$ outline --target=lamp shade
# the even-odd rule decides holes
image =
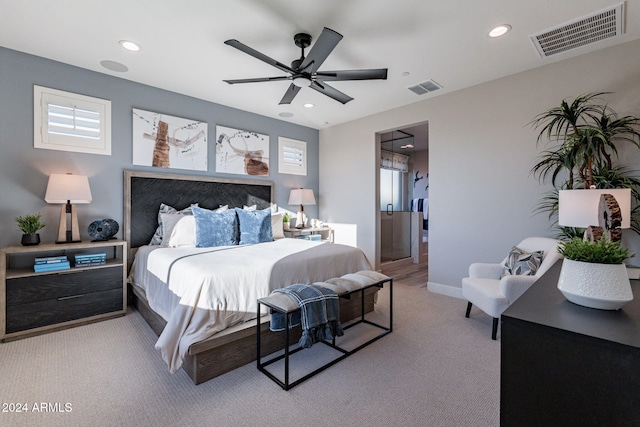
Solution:
[[[67,174],[51,174],[49,178],[45,196],[45,202],[53,204],[66,204],[68,201],[72,204],[85,204],[93,201],[87,176]]]
[[[584,228],[599,225],[599,210],[600,196],[603,194],[611,194],[616,200],[619,206],[622,219],[621,228],[630,228],[631,196],[630,189],[586,189],[582,190],[559,190],[559,202],[558,225],[563,226]]]
[[[314,195],[313,190],[300,188],[301,189],[291,189],[290,196],[288,202],[289,205],[315,205],[316,203]]]

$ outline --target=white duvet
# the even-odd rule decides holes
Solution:
[[[294,239],[280,239],[272,242],[249,245],[209,248],[170,248],[144,247],[139,250],[132,270],[132,282],[144,289],[150,306],[168,322],[156,344],[171,372],[176,372],[181,366],[190,346],[232,325],[255,318],[257,309],[257,299],[268,295],[274,289],[297,283],[309,283],[371,268],[362,251],[348,246]]]

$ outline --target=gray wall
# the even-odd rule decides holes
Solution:
[[[560,104],[561,100],[590,92],[609,91],[614,93],[606,98],[619,115],[640,115],[640,41],[635,41],[547,65],[543,59],[539,68],[420,102],[320,131],[320,162],[321,216],[330,222],[358,224],[358,244],[372,261],[377,261],[379,231],[376,198],[376,133],[429,121],[429,287],[460,296],[460,280],[467,275],[469,264],[476,261],[495,262],[502,260],[514,244],[528,236],[552,236],[546,215],[533,213],[540,199],[551,186],[539,184],[529,173],[543,147],[536,146],[537,132],[527,125],[537,114]],[[620,151],[620,163],[640,172],[640,152],[625,145]],[[638,235],[625,232],[623,240],[637,252]]]
[[[273,119],[80,68],[11,50],[0,48],[0,246],[19,244],[21,235],[14,222],[14,217],[28,213],[41,212],[48,226],[40,232],[43,241],[55,241],[58,225],[59,205],[47,205],[43,198],[50,173],[72,173],[88,175],[94,201],[88,205],[78,205],[78,216],[82,239],[88,238],[87,227],[94,219],[113,218],[122,226],[118,237],[122,237],[123,201],[123,170],[136,170],[240,178],[262,179],[275,182],[275,201],[283,208],[297,212],[297,207],[287,205],[289,190],[297,187],[311,188],[318,196],[318,130]],[[112,155],[108,156],[39,149],[33,148],[33,84],[110,100],[112,104]],[[208,172],[203,172],[136,166],[132,165],[132,107],[207,122],[208,126]],[[215,128],[216,124],[270,135],[270,177],[259,177],[215,173]],[[279,135],[307,142],[308,157],[307,176],[278,175],[277,152]],[[304,207],[310,219],[318,216],[318,205]]]

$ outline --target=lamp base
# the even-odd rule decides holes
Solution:
[[[297,213],[295,229],[301,229],[305,228],[306,219],[306,215],[305,215],[303,206],[301,204]]]
[[[78,222],[77,218],[76,207],[68,202],[67,204],[61,206],[59,228],[56,243],[76,243],[81,242],[79,234]]]

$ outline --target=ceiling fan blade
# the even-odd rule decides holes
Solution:
[[[328,85],[324,83],[320,84],[314,81],[309,87],[323,94],[344,104],[354,99],[353,98]]]
[[[351,70],[325,71],[316,73],[317,80],[326,81],[334,81],[357,80],[369,80],[378,79],[387,80],[387,67],[382,69],[373,69]]]
[[[342,35],[332,30],[325,27],[315,43],[312,47],[311,50],[301,64],[300,69],[306,72],[312,73],[318,70],[319,68],[343,37]]]
[[[238,41],[239,40],[231,39],[224,42],[224,43],[237,49],[253,57],[277,68],[283,71],[288,73],[295,74],[295,70],[288,66],[277,61]]]
[[[288,80],[292,77],[288,76],[280,76],[278,77],[273,77],[257,78],[239,79],[227,80],[223,80],[223,81],[228,83],[229,84],[246,83],[265,82],[271,81]]]
[[[279,105],[286,104],[290,104],[300,90],[301,88],[291,83],[287,91],[279,103]]]

